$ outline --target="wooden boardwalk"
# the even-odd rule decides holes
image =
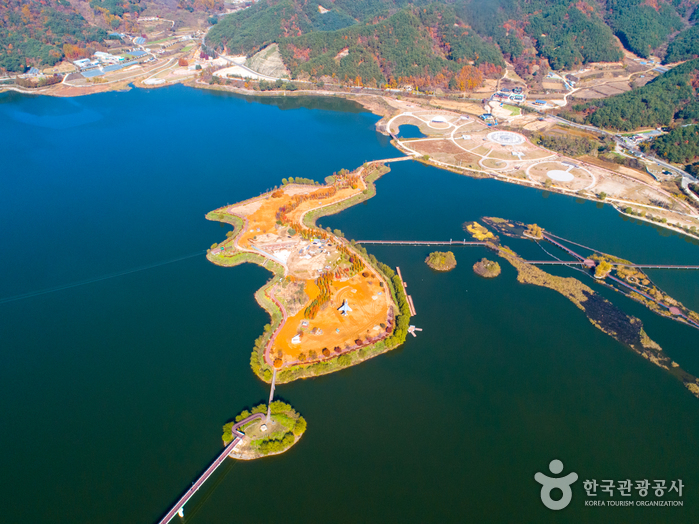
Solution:
[[[641,264],[619,264],[613,263],[613,266],[618,267],[622,267],[646,269],[676,269],[699,270],[699,265],[663,265]],[[568,261],[550,260],[527,260],[526,263],[534,265],[585,265],[583,260]]]
[[[165,515],[159,522],[159,524],[166,524],[170,522],[175,515],[184,516],[184,506],[196,492],[225,460],[244,436],[238,429],[251,421],[265,417],[264,413],[257,413],[246,418],[237,423],[232,427],[233,441],[227,445],[223,451],[214,461]]]
[[[585,257],[583,257],[574,251],[558,242],[546,235],[543,235],[543,239],[544,239],[563,250],[581,262],[585,260]]]
[[[354,241],[358,244],[396,245],[408,245],[412,246],[427,245],[486,245],[486,242],[468,241],[464,240],[434,241],[429,240],[427,241],[412,240],[406,241],[399,240],[395,241],[387,240],[362,240]]]
[[[410,156],[405,156],[401,157],[398,157],[371,161],[368,163],[381,163],[396,162],[403,161],[414,160],[414,158]]]
[[[665,309],[674,316],[679,317],[686,323],[693,327],[699,329],[699,323],[690,318],[681,312],[679,308],[664,303],[651,296],[640,289],[620,279],[608,274],[606,278],[638,294]],[[574,251],[545,235],[542,237],[577,259],[576,261],[528,261],[532,264],[582,265],[588,267],[591,271],[596,265],[596,261],[590,259],[586,259]],[[626,264],[612,264],[618,267],[641,268],[666,269],[699,269],[699,266],[675,265]],[[615,291],[622,292],[617,287],[610,285]]]
[[[403,287],[406,291],[406,295],[411,317],[416,315],[416,312],[414,306],[413,301],[411,296],[407,294],[407,284],[403,279],[400,269],[397,265],[396,267],[396,271],[398,276],[401,281]]]
[[[534,265],[582,265],[585,263],[579,260],[573,261],[569,261],[547,260],[528,260],[523,262]]]

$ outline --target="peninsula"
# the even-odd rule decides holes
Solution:
[[[258,197],[210,212],[207,219],[233,224],[235,228],[222,243],[213,245],[206,257],[215,264],[230,267],[246,262],[256,263],[270,270],[274,276],[256,295],[257,302],[270,314],[271,320],[256,343],[251,358],[251,368],[263,380],[269,382],[275,369],[278,383],[329,373],[355,364],[403,344],[409,327],[410,309],[400,277],[364,249],[344,239],[341,231],[324,230],[315,225],[315,220],[322,216],[335,213],[375,195],[373,181],[389,170],[383,163],[371,162],[352,172],[343,170],[327,178],[324,186],[309,180],[283,180],[283,185]]]

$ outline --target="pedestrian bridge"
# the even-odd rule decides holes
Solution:
[[[234,439],[226,446],[224,450],[173,506],[159,522],[159,524],[167,524],[173,519],[175,515],[184,516],[184,506],[199,489],[225,460],[245,435],[237,429],[243,426],[254,420],[264,418],[265,413],[257,413],[248,417],[233,425],[232,432]]]

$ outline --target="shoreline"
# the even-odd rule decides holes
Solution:
[[[265,383],[271,383],[274,364],[271,360],[270,352],[276,338],[285,325],[288,317],[286,311],[276,298],[269,293],[278,278],[286,275],[289,269],[260,254],[239,246],[238,239],[247,227],[247,218],[233,214],[228,205],[207,213],[206,219],[233,224],[235,228],[230,236],[207,252],[207,258],[211,263],[225,267],[232,267],[247,262],[254,263],[272,272],[272,277],[255,294],[256,301],[270,316],[270,322],[256,341],[251,357],[251,369]],[[363,247],[335,235],[337,243],[350,250],[368,267],[373,269],[391,293],[391,299],[388,320],[393,329],[367,344],[350,346],[334,356],[294,364],[278,369],[276,384],[284,384],[295,380],[320,376],[353,366],[398,347],[405,342],[405,338],[389,341],[396,333],[399,316],[407,315],[408,321],[411,315],[407,308],[401,308],[401,303],[408,303],[403,289],[398,289],[380,262],[374,262]],[[375,196],[376,190],[374,182],[390,170],[380,160],[366,163],[358,169],[359,173],[371,166],[373,171],[363,176],[365,190],[340,200],[304,212],[300,218],[300,224],[308,230],[319,229],[315,221],[322,217],[335,214]],[[233,255],[223,256],[221,251],[213,252],[225,244],[234,247]],[[270,192],[241,202],[248,203],[268,199]],[[403,302],[399,301],[399,295],[403,297]]]
[[[386,131],[378,124],[386,118],[386,123],[399,114],[399,109],[389,103],[417,104],[427,102],[406,94],[405,101],[379,93],[362,93],[299,89],[295,91],[259,91],[229,85],[209,84],[192,78],[174,82],[148,86],[128,80],[123,80],[91,86],[72,88],[85,90],[87,92],[64,94],[56,91],[55,86],[40,88],[35,92],[15,86],[0,86],[0,93],[12,91],[20,94],[49,96],[68,98],[115,91],[123,92],[133,89],[155,89],[179,85],[197,89],[225,92],[244,97],[265,97],[274,98],[297,97],[318,97],[334,99],[340,98],[359,105],[371,113],[382,118],[376,125],[376,132],[392,137],[391,145],[401,153],[421,163],[458,174],[479,179],[489,178],[508,183],[604,204],[608,203],[622,215],[641,220],[662,229],[682,235],[693,241],[699,241],[699,231],[695,234],[670,224],[652,221],[625,213],[612,197],[602,201],[596,197],[577,193],[571,190],[553,185],[546,187],[533,181],[515,178],[494,171],[478,170],[450,165],[432,158],[425,159],[417,155],[397,138]],[[443,109],[427,103],[428,110],[445,111],[456,114],[463,113],[449,109]],[[653,207],[639,203],[623,202],[623,204],[645,208]],[[665,210],[666,212],[692,217],[690,214]],[[555,155],[561,155],[554,151],[536,146]],[[585,161],[573,158],[576,162],[587,165]],[[630,178],[618,172],[613,174],[625,178]],[[648,185],[634,178],[634,183]],[[441,100],[432,95],[428,100]],[[693,209],[689,204],[682,201],[681,205],[685,205]],[[661,187],[652,189],[662,191]],[[100,89],[103,85],[109,89]]]

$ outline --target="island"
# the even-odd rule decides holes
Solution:
[[[500,266],[497,262],[491,261],[483,257],[480,261],[473,265],[473,269],[476,274],[485,278],[494,278],[501,274],[501,270]]]
[[[251,368],[263,381],[270,382],[275,371],[277,384],[330,373],[359,363],[396,347],[404,342],[409,328],[410,308],[401,278],[388,266],[380,262],[364,248],[346,240],[340,230],[321,229],[315,222],[319,217],[335,213],[372,197],[375,193],[374,181],[389,170],[382,162],[369,162],[354,171],[342,170],[327,178],[324,185],[308,179],[282,179],[282,185],[260,196],[210,212],[207,219],[231,224],[235,228],[221,244],[214,244],[206,256],[214,264],[229,267],[248,262],[259,264],[273,273],[273,278],[255,294],[258,303],[270,314],[271,320],[255,343],[251,358]]]
[[[269,420],[266,416],[269,407],[263,403],[249,410],[245,410],[235,417],[235,420],[224,425],[222,439],[226,447],[238,436],[238,442],[229,453],[229,457],[240,460],[252,460],[285,452],[298,442],[306,430],[307,424],[304,418],[288,404],[281,401],[274,401],[270,403]],[[253,418],[257,413],[258,417]]]
[[[425,261],[428,266],[437,271],[445,272],[453,270],[457,264],[453,252],[441,252],[437,251],[429,254]]]
[[[481,224],[473,222],[465,224],[465,228],[477,239],[487,238],[486,246],[506,260],[517,270],[519,282],[552,289],[564,296],[583,312],[594,326],[631,349],[644,358],[667,371],[681,382],[695,397],[699,398],[699,379],[688,372],[663,352],[661,346],[651,339],[645,331],[641,320],[625,313],[608,300],[576,278],[553,275],[536,266],[540,261],[526,261],[509,247],[501,244],[500,239]],[[568,241],[543,230],[534,224],[526,224],[497,217],[483,217],[483,222],[504,236],[539,241],[537,236],[576,259],[572,261],[557,259],[545,262],[564,265],[579,266],[592,277],[594,282],[607,286],[632,298],[656,313],[695,328],[699,329],[699,315],[657,288],[637,265],[614,256],[597,252],[585,257],[565,245]],[[687,266],[674,266],[680,269]]]

